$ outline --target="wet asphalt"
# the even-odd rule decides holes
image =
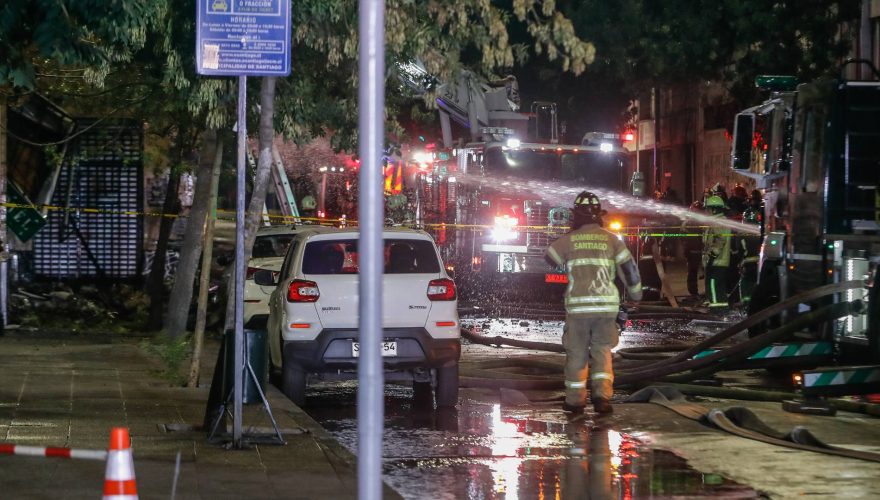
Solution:
[[[558,392],[529,391],[526,395],[486,389],[462,388],[457,409],[434,409],[430,393],[415,392],[407,385],[389,384],[385,392],[384,481],[406,499],[622,498],[762,498],[760,492],[716,474],[699,472],[673,453],[652,447],[650,436],[588,413],[573,417],[561,411]],[[356,382],[320,384],[309,390],[305,410],[348,449],[357,452]],[[484,333],[545,342],[560,342],[562,321],[515,318],[494,319],[475,317],[463,321]],[[649,331],[624,331],[619,347],[658,344],[703,338],[697,334],[684,332],[685,322],[656,322]],[[466,344],[461,359],[471,361],[507,356],[532,355],[534,351]]]

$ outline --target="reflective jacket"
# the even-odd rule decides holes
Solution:
[[[713,225],[706,230],[703,237],[704,249],[704,266],[726,267],[730,265],[731,247],[731,229],[726,227]],[[724,215],[715,215],[716,218],[722,219]]]
[[[642,295],[641,282],[637,266],[625,245],[615,234],[600,227],[596,224],[587,224],[562,236],[549,246],[546,252],[546,259],[560,267],[564,267],[568,276],[568,287],[565,294],[566,315],[573,316],[597,317],[602,316],[617,317],[620,301],[619,294],[614,282],[618,269],[628,293],[635,300],[640,300]]]

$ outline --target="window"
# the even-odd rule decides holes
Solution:
[[[254,242],[252,254],[252,258],[260,258],[283,257],[286,255],[288,247],[294,236],[293,234],[279,234],[275,235],[269,235],[257,236]]]
[[[304,254],[302,269],[304,274],[315,274],[319,275],[336,274],[356,274],[358,270],[358,240],[352,239],[344,240],[320,240],[307,243]],[[403,274],[414,273],[435,274],[440,272],[440,266],[433,243],[425,240],[405,239],[384,239],[384,262],[386,274]]]

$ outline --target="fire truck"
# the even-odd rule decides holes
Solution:
[[[585,189],[620,195],[626,184],[626,153],[617,134],[588,133],[581,144],[528,143],[504,136],[504,132],[494,132],[491,140],[433,152],[432,161],[421,164],[421,172],[416,176],[417,222],[433,234],[447,261],[463,272],[456,279],[464,280],[472,278],[483,284],[515,280],[522,285],[542,283],[565,283],[565,274],[550,267],[544,260],[544,253],[549,244],[568,230],[571,205],[576,194]],[[612,212],[607,220],[623,220]]]
[[[831,301],[863,300],[867,305],[865,311],[823,325],[818,333],[828,341],[833,339],[847,358],[880,361],[880,314],[877,279],[880,254],[880,82],[827,79],[798,85],[793,77],[758,77],[757,86],[772,91],[770,99],[736,115],[733,140],[732,169],[757,181],[758,188],[764,190],[763,242],[759,262],[759,281],[751,302],[757,309],[822,285],[853,280],[865,280],[867,287],[845,291]],[[870,63],[860,60],[855,63],[868,65],[876,77],[880,76]]]
[[[617,133],[589,132],[576,144],[562,144],[558,132],[556,103],[541,101],[532,102],[529,113],[520,112],[516,78],[507,77],[500,81],[486,82],[473,72],[463,71],[457,81],[438,84],[434,95],[439,115],[444,146],[427,151],[413,151],[406,177],[408,186],[413,186],[416,223],[433,233],[446,261],[462,272],[456,277],[464,293],[470,287],[466,281],[473,279],[484,288],[500,281],[505,283],[515,280],[524,285],[543,283],[565,283],[565,274],[549,267],[543,257],[546,247],[568,229],[571,206],[576,195],[585,189],[597,193],[610,213],[606,221],[619,229],[657,216],[633,210],[633,198],[622,196],[628,185],[627,151],[622,148],[623,138]],[[418,94],[427,95],[424,82],[432,80],[422,65],[414,62],[398,67],[402,81]],[[453,122],[470,137],[467,142],[453,140]],[[522,286],[501,289],[519,288],[533,294],[542,287]],[[609,198],[617,198],[620,214],[616,213]]]

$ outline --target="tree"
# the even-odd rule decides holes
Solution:
[[[196,183],[193,204],[189,215],[174,282],[170,295],[168,311],[164,321],[164,328],[169,337],[176,339],[182,337],[186,330],[188,315],[193,292],[192,284],[195,278],[200,254],[203,246],[203,230],[212,197],[211,189],[218,138],[217,130],[207,130],[202,134],[201,151],[196,172]],[[210,274],[210,268],[201,270]],[[205,242],[206,245],[213,242]]]
[[[147,35],[167,13],[168,3],[163,1],[145,0],[124,0],[107,3],[99,0],[6,0],[0,10],[0,87],[7,86],[34,90],[38,78],[84,78],[99,88],[114,66],[132,61],[135,54],[145,46]],[[52,74],[57,69],[61,74]]]
[[[516,0],[506,6],[482,0],[464,0],[457,2],[413,2],[406,0],[390,0],[386,2],[387,112],[389,132],[399,129],[394,119],[401,106],[411,103],[412,97],[401,84],[395,72],[397,63],[419,59],[438,81],[451,81],[464,66],[486,77],[494,77],[526,59],[529,45],[538,53],[559,64],[564,70],[579,74],[593,61],[593,45],[577,37],[570,21],[557,11],[553,1]],[[357,3],[343,0],[311,0],[298,3],[293,12],[293,74],[288,78],[279,80],[275,123],[277,132],[300,144],[332,131],[331,140],[335,148],[355,151],[357,138]],[[529,43],[511,44],[507,25],[515,21],[524,23]],[[430,92],[422,98],[429,105],[434,106],[434,96]]]
[[[754,77],[759,74],[794,74],[808,80],[833,70],[836,63],[846,54],[850,41],[841,33],[859,17],[859,0],[818,1],[772,0],[670,0],[659,2],[648,0],[625,0],[611,3],[598,0],[588,0],[567,5],[565,11],[572,19],[580,35],[589,37],[596,47],[596,62],[590,70],[636,90],[702,80],[724,81],[737,99],[751,101],[754,94]]]

